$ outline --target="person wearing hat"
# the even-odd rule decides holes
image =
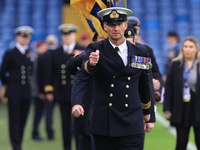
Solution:
[[[93,86],[92,113],[90,117],[91,118],[90,127],[90,131],[94,139],[95,149],[98,150],[133,149],[142,150],[144,142],[144,123],[150,119],[150,107],[151,103],[149,89],[149,80],[148,67],[149,60],[147,50],[144,46],[140,46],[134,45],[129,42],[127,42],[124,36],[124,32],[127,27],[127,16],[131,15],[132,11],[126,8],[116,7],[112,7],[101,10],[96,14],[101,17],[104,23],[104,30],[108,33],[108,38],[99,42],[91,43],[87,48],[86,54],[83,61],[79,76],[76,75],[75,82],[73,86],[71,99],[72,105],[72,112],[76,118],[81,116],[79,115],[84,115],[84,110],[82,106],[82,102],[83,96],[86,92],[85,88],[89,83],[91,77],[94,83]],[[146,63],[142,63],[144,58]],[[141,91],[137,88],[143,89]],[[142,96],[140,101],[140,95]]]
[[[33,53],[29,50],[28,49],[28,44],[30,43],[31,37],[34,31],[32,27],[26,26],[21,26],[15,29],[16,38],[17,42],[14,48],[6,51],[3,58],[0,71],[0,77],[3,85],[6,89],[6,91],[5,95],[8,99],[8,106],[9,126],[10,138],[13,149],[14,150],[22,150],[21,146],[23,137],[24,128],[26,123],[27,117],[29,111],[31,95],[30,78],[31,80],[33,61],[34,61],[34,57]]]
[[[51,62],[53,51],[58,48],[58,40],[56,36],[52,35],[48,35],[45,40],[45,42],[48,46],[48,50],[43,54],[38,56],[37,74],[38,82],[39,94],[41,95],[45,95],[44,89],[48,75],[48,72]],[[54,131],[52,127],[53,120],[52,118],[55,101],[52,102],[48,101],[46,103],[46,119],[45,117],[46,123],[45,121],[46,126],[47,138],[49,140],[54,140]]]
[[[165,63],[165,72],[163,76],[163,82],[167,81],[166,80],[166,75],[168,71],[169,66],[173,58],[177,57],[179,53],[180,50],[179,45],[180,39],[178,35],[175,31],[169,31],[167,34],[167,42],[169,46],[169,48],[167,52],[167,57]]]
[[[71,93],[71,89],[74,82],[74,75],[70,75],[70,74],[66,68],[66,63],[69,58],[74,55],[80,53],[80,52],[85,50],[86,48],[76,44],[76,32],[79,28],[75,25],[71,24],[63,24],[58,27],[58,28],[62,35],[61,37],[62,41],[62,46],[52,52],[52,58],[47,71],[48,73],[47,82],[44,88],[44,93],[45,91],[47,99],[51,102],[56,101],[57,101],[60,107],[62,123],[62,127],[63,143],[64,150],[70,150],[71,148],[71,99],[70,101]]]
[[[43,111],[46,106],[46,102],[45,95],[39,93],[38,70],[38,57],[47,51],[48,47],[48,45],[44,42],[46,41],[41,40],[36,43],[36,51],[37,55],[33,64],[33,75],[31,84],[32,90],[32,94],[34,102],[34,116],[33,127],[32,136],[32,140],[39,141],[44,141],[44,138],[41,137],[38,130],[39,125],[43,112]]]
[[[77,118],[78,127],[80,132],[79,137],[79,144],[78,149],[81,150],[90,150],[92,149],[91,144],[92,146],[91,139],[89,129],[89,121],[90,123],[89,117],[91,113],[91,108],[92,101],[91,103],[92,97],[92,92],[93,86],[92,79],[91,82],[90,81],[89,86],[86,87],[87,91],[85,95],[84,94],[83,105],[85,111],[84,116]],[[85,52],[84,52],[74,56],[73,56],[67,61],[66,65],[67,69],[72,75],[76,75],[79,70],[81,67],[83,61],[84,55],[85,57]],[[98,42],[105,39],[105,38],[101,36],[100,37],[96,31],[92,39],[94,43],[95,42]]]

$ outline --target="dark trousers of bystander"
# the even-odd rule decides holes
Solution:
[[[13,98],[9,98],[8,103],[9,122],[9,128],[10,138],[13,149],[14,150],[21,150],[21,145],[23,137],[24,128],[26,123],[27,118],[30,106],[30,99]]]

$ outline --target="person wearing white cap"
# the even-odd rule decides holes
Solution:
[[[144,46],[140,46],[134,45],[127,41],[124,36],[124,32],[127,27],[127,16],[131,15],[132,11],[126,8],[113,7],[100,10],[97,15],[104,21],[104,29],[108,34],[108,38],[99,42],[90,44],[87,48],[86,54],[84,58],[82,67],[75,79],[75,82],[73,87],[71,100],[72,104],[72,112],[76,118],[84,114],[84,110],[82,106],[82,100],[85,92],[85,88],[89,83],[91,77],[94,82],[92,112],[90,122],[90,129],[94,142],[96,150],[126,150],[130,149],[139,150],[143,150],[144,138],[144,122],[147,122],[150,118],[150,107],[151,105],[149,84],[148,63],[149,60],[147,50]]]
[[[55,96],[56,103],[57,101],[60,107],[62,123],[62,127],[63,143],[64,150],[70,150],[71,148],[71,99],[70,101],[71,93],[71,89],[74,82],[74,76],[69,73],[66,68],[66,63],[68,59],[81,51],[84,51],[86,48],[76,44],[76,32],[79,28],[75,25],[71,24],[63,24],[58,27],[58,28],[62,35],[61,37],[62,39],[62,46],[52,52],[52,56],[50,66],[47,71],[48,73],[47,82],[44,88],[44,91],[46,94],[47,99],[51,102],[53,102]]]
[[[30,104],[31,94],[30,84],[30,80],[32,73],[33,60],[34,58],[33,53],[29,50],[28,49],[28,44],[30,43],[31,37],[34,31],[32,27],[26,26],[21,26],[15,29],[16,38],[17,42],[15,47],[13,49],[9,50],[4,54],[3,61],[1,66],[0,75],[1,80],[6,91],[5,95],[8,99],[9,126],[10,138],[13,149],[14,150],[22,150],[21,146],[23,135],[23,133],[28,113]]]

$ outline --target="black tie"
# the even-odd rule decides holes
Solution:
[[[119,48],[117,47],[115,47],[116,52],[120,51],[119,50]]]

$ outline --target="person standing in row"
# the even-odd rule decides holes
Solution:
[[[53,35],[48,35],[45,40],[45,41],[48,46],[48,51],[43,54],[38,56],[38,63],[37,68],[38,73],[37,74],[39,90],[39,94],[41,95],[45,95],[45,94],[44,89],[45,86],[47,81],[48,75],[48,71],[50,66],[51,68],[52,55],[54,50],[58,48],[58,39]],[[47,136],[48,140],[53,140],[54,138],[54,132],[52,126],[53,120],[52,115],[53,117],[53,110],[55,102],[56,101],[48,101],[47,99],[46,110],[46,126]],[[46,100],[46,96],[45,96],[45,100]]]
[[[52,53],[52,60],[48,72],[48,78],[47,83],[45,87],[46,96],[49,101],[53,101],[55,99],[59,104],[61,113],[62,123],[63,142],[64,150],[70,150],[71,148],[71,89],[74,82],[74,75],[70,75],[66,68],[66,63],[69,58],[74,55],[80,53],[80,50],[85,50],[85,47],[79,46],[81,45],[76,44],[76,32],[78,29],[78,27],[74,25],[70,24],[63,24],[58,27],[58,28],[62,35],[62,46],[54,51]]]
[[[38,77],[38,57],[47,51],[48,47],[49,46],[45,43],[46,42],[41,40],[36,43],[36,51],[37,55],[34,62],[33,67],[33,75],[31,85],[32,89],[32,93],[34,104],[34,116],[33,127],[32,136],[32,140],[38,141],[42,141],[45,139],[41,137],[38,130],[39,124],[44,110],[46,106],[46,99],[44,94],[40,94],[39,92]]]
[[[6,91],[5,96],[8,97],[8,106],[9,126],[10,138],[13,149],[14,150],[22,150],[21,145],[22,142],[24,129],[26,122],[29,110],[30,105],[31,93],[30,81],[32,73],[32,69],[33,65],[34,57],[33,53],[29,50],[28,49],[28,44],[30,43],[31,37],[34,31],[32,27],[26,26],[21,26],[15,29],[16,38],[17,42],[15,48],[12,49],[7,51],[6,52],[3,58],[3,61],[1,67],[0,73],[0,77],[4,87],[6,88]]]
[[[128,42],[124,37],[124,32],[127,27],[127,16],[131,15],[132,11],[126,8],[114,7],[101,10],[97,14],[104,22],[104,29],[108,34],[108,38],[99,42],[90,44],[87,48],[86,54],[84,58],[82,67],[80,71],[82,75],[75,78],[75,83],[72,90],[72,112],[76,118],[84,114],[84,110],[82,104],[83,95],[85,95],[86,90],[84,89],[90,82],[91,77],[93,81],[93,92],[91,120],[90,130],[93,137],[96,150],[112,150],[119,149],[123,150],[128,149],[133,149],[142,150],[144,142],[144,122],[149,121],[150,117],[150,107],[151,105],[149,89],[149,75],[147,70],[140,68],[132,67],[133,63],[137,66],[141,66],[141,62],[137,62],[132,62],[132,59],[138,56],[148,58],[147,48],[143,47],[139,47]],[[140,83],[142,89],[139,95],[139,91],[138,87]],[[144,96],[140,100],[140,94]],[[141,79],[139,84],[139,78]]]
[[[164,105],[163,109],[165,118],[170,121],[171,125],[175,126],[177,135],[176,150],[186,150],[190,129],[193,125],[195,136],[195,140],[198,150],[200,149],[200,108],[200,59],[199,44],[197,39],[193,36],[189,36],[184,39],[181,50],[178,56],[174,59],[173,59],[168,72],[165,87],[164,101]]]

